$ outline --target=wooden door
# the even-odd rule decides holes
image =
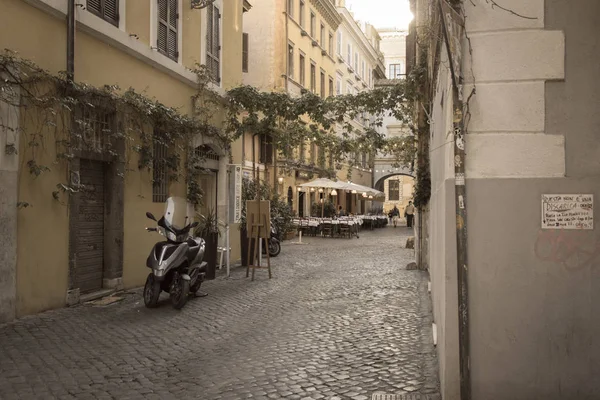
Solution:
[[[78,234],[76,252],[76,276],[75,287],[79,287],[81,293],[91,292],[102,288],[104,261],[104,246],[105,180],[104,163],[96,161],[82,159],[80,163],[80,181],[83,187],[80,193],[80,198],[78,222]]]

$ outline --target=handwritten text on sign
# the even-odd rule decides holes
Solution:
[[[542,197],[542,229],[593,229],[593,195],[589,194],[544,194]]]

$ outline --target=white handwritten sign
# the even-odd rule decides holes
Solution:
[[[234,179],[234,223],[239,223],[241,218],[242,204],[242,170],[241,166],[235,166]]]
[[[542,229],[582,229],[593,230],[593,194],[542,194]]]

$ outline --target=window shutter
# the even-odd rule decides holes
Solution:
[[[118,12],[119,10],[118,0],[104,0],[104,10],[103,8],[105,20],[106,19],[115,23],[116,24],[118,24],[119,16]]]
[[[179,17],[178,12],[178,0],[158,0],[158,24],[157,47],[159,51],[173,60],[177,61],[179,55],[178,50],[178,21]]]
[[[87,0],[87,4],[86,6],[89,11],[92,11],[97,13],[100,14],[102,13],[101,0]]]
[[[207,67],[211,76],[216,82],[220,82],[220,35],[219,31],[220,21],[220,15],[219,10],[215,5],[210,5],[207,9],[207,54],[206,61]]]

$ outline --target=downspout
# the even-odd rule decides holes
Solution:
[[[67,78],[71,83],[74,79],[74,63],[75,31],[75,27],[76,23],[75,18],[75,0],[68,0],[67,11],[67,57],[66,64]]]
[[[468,292],[468,262],[467,209],[465,163],[464,114],[462,108],[462,103],[457,80],[457,73],[454,69],[450,42],[441,0],[438,1],[446,49],[448,54],[453,86],[453,104],[454,108],[453,119],[455,166],[455,200],[456,222],[457,261],[459,343],[460,385],[460,400],[471,400],[470,350]]]

